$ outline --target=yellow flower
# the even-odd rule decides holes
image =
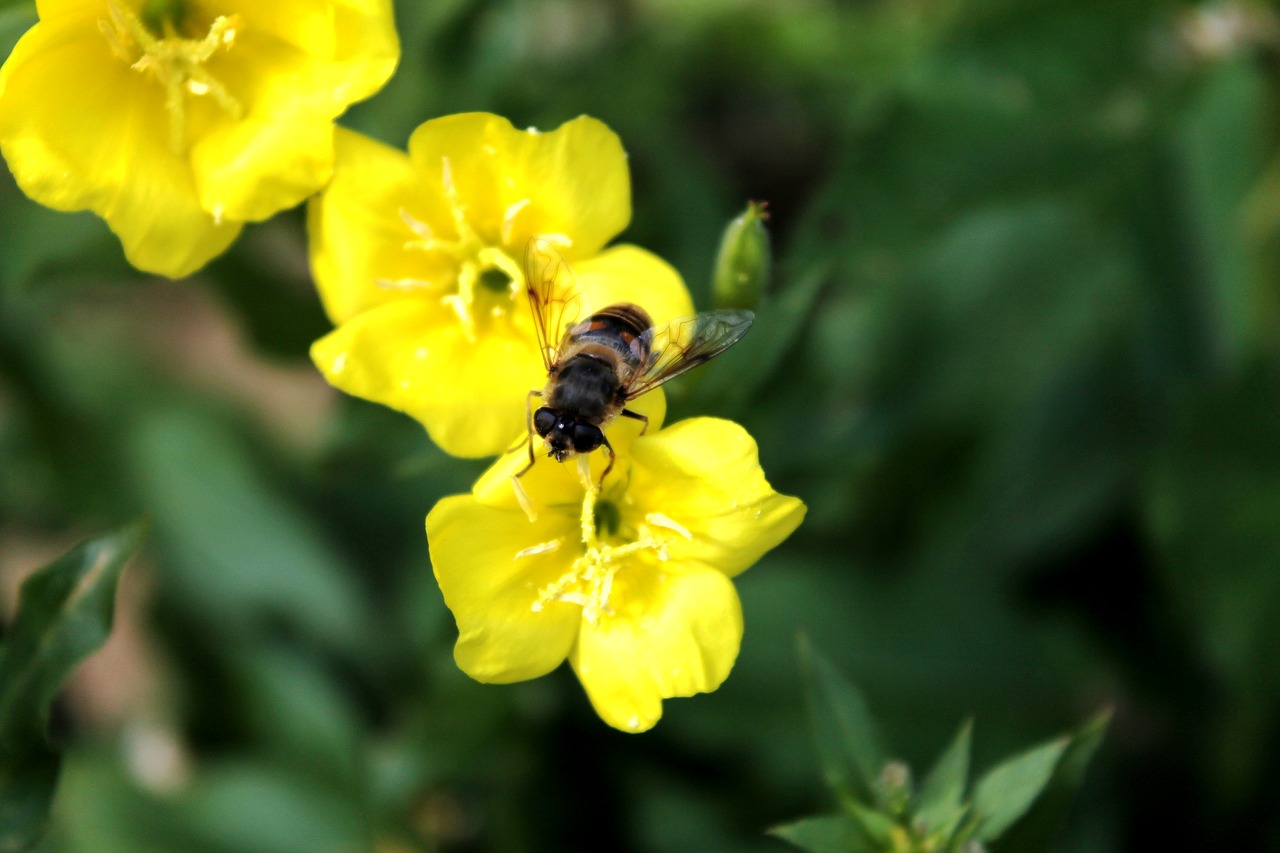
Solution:
[[[352,103],[375,93],[391,75],[400,54],[389,0],[276,0],[270,3],[229,0],[38,0],[39,22],[23,36],[0,71],[0,148],[22,190],[35,200],[56,210],[91,210],[104,218],[123,243],[126,256],[137,268],[173,277],[187,275],[227,248],[246,221],[262,220],[307,198],[330,178],[334,157],[334,120]]]
[[[521,131],[499,116],[477,113],[450,116],[424,123],[412,134],[406,154],[351,132],[339,131],[337,168],[331,185],[310,204],[309,221],[313,273],[326,309],[338,329],[313,345],[312,358],[331,384],[348,393],[406,412],[424,424],[433,440],[449,454],[472,457],[500,454],[524,425],[526,394],[547,381],[525,292],[524,257],[532,237],[551,241],[571,265],[581,299],[579,317],[619,301],[637,302],[659,323],[694,312],[680,275],[655,255],[633,246],[602,247],[630,221],[630,195],[626,156],[616,135],[595,118],[579,117],[550,132]]]
[[[454,657],[462,670],[481,682],[507,683],[541,676],[568,659],[600,717],[613,727],[628,731],[646,731],[661,717],[661,699],[716,690],[736,660],[742,632],[742,613],[732,579],[788,536],[800,523],[806,510],[801,500],[777,494],[764,479],[753,439],[736,423],[699,417],[658,430],[664,410],[660,392],[652,392],[636,402],[650,420],[650,433],[637,438],[640,427],[635,421],[615,421],[609,437],[618,451],[617,463],[600,490],[584,488],[577,466],[541,458],[521,481],[537,513],[531,522],[513,491],[511,477],[527,460],[517,452],[501,459],[476,483],[471,494],[446,497],[433,508],[425,521],[435,576],[460,629]],[[603,472],[604,454],[592,453],[592,478]]]

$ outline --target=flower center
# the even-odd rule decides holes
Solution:
[[[456,286],[439,298],[456,313],[467,340],[475,341],[481,326],[508,316],[514,302],[524,285],[524,274],[519,263],[505,250],[491,244],[473,226],[453,178],[450,160],[445,157],[442,166],[442,181],[446,200],[449,206],[456,236],[449,238],[401,209],[401,217],[416,237],[405,244],[406,249],[446,255],[457,267]],[[381,286],[401,289],[436,289],[436,284],[416,279],[396,282],[380,281]],[[508,208],[502,236],[505,245],[516,217],[528,202]]]
[[[541,612],[549,602],[556,601],[578,604],[583,608],[583,618],[592,625],[597,625],[603,616],[614,615],[610,602],[615,577],[631,557],[644,552],[653,552],[657,559],[666,562],[669,558],[667,540],[651,534],[652,528],[658,527],[673,531],[687,539],[693,538],[685,528],[659,513],[648,514],[638,534],[631,536],[621,535],[621,544],[607,544],[606,539],[615,541],[623,530],[622,515],[615,501],[599,498],[598,489],[590,488],[585,492],[580,523],[583,552],[563,575],[540,590],[532,606],[535,612]],[[517,559],[559,549],[560,539],[524,550],[516,555]]]
[[[450,210],[454,236],[447,236],[402,209],[400,215],[415,237],[404,244],[406,249],[444,255],[456,266],[456,279],[451,279],[447,292],[439,298],[456,313],[467,340],[475,341],[482,324],[509,317],[525,286],[525,272],[510,247],[520,219],[530,208],[531,200],[526,198],[509,205],[504,212],[497,245],[480,234],[472,223],[453,177],[450,159],[443,157],[441,177],[445,198]],[[439,283],[418,279],[380,280],[378,285],[392,289],[430,291],[440,289]],[[539,234],[536,239],[568,247],[572,241],[564,234]],[[489,154],[497,154],[493,148],[485,147]]]
[[[108,0],[109,19],[100,19],[99,26],[114,54],[136,71],[151,76],[165,88],[169,126],[169,147],[175,153],[182,153],[186,147],[186,99],[188,95],[210,98],[230,116],[237,118],[243,114],[243,106],[205,66],[221,50],[229,50],[235,41],[240,24],[239,15],[217,16],[201,38],[186,38],[182,33],[190,23],[185,4],[180,0],[147,0],[140,15],[120,0]]]

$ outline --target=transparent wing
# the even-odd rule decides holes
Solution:
[[[533,237],[527,245],[525,263],[526,289],[532,312],[539,345],[547,372],[557,363],[560,344],[569,324],[576,320],[580,309],[579,292],[569,265],[551,241]]]
[[[675,320],[665,325],[652,327],[642,334],[641,340],[648,344],[650,355],[647,367],[636,372],[626,392],[629,399],[638,396],[712,359],[740,340],[748,331],[754,319],[753,312],[742,310],[717,310]]]

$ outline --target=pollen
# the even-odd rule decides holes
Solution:
[[[159,34],[150,29],[133,10],[119,0],[107,0],[109,18],[99,20],[99,27],[114,54],[136,71],[154,78],[166,90],[165,104],[169,119],[169,147],[176,153],[182,153],[186,147],[187,95],[210,99],[232,118],[239,118],[244,112],[242,105],[206,67],[219,51],[232,49],[241,22],[238,15],[225,15],[215,18],[202,38],[187,38],[180,34],[172,18],[162,19]]]

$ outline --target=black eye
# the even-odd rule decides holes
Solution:
[[[545,437],[555,424],[556,420],[556,414],[549,408],[545,407],[541,407],[534,413],[534,426],[538,435]]]
[[[589,452],[600,446],[603,442],[603,436],[598,427],[584,424],[578,424],[574,426],[573,437],[574,448],[576,452],[583,453]]]

